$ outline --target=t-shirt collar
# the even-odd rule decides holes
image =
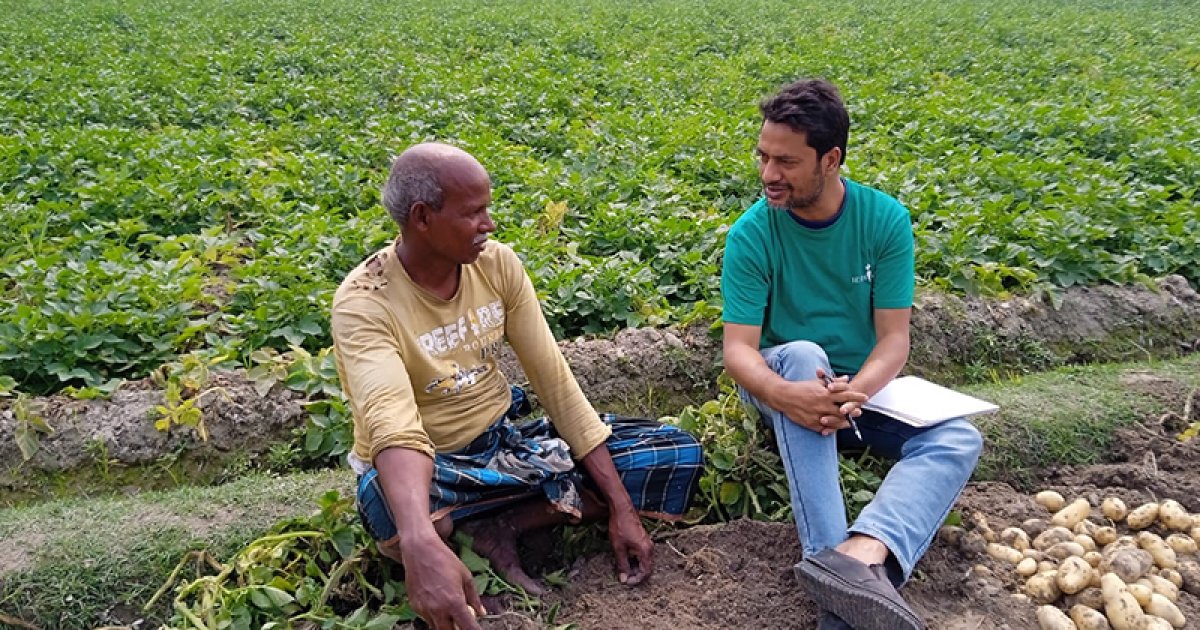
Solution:
[[[843,214],[849,193],[849,189],[847,181],[844,177],[840,177],[844,190],[843,198],[836,213],[830,219],[823,221],[809,221],[798,216],[789,211],[785,210],[786,214],[803,227],[810,229],[824,229],[834,224]]]

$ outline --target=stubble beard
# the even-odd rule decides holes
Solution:
[[[825,186],[825,182],[824,178],[818,176],[816,179],[816,187],[810,194],[802,197],[790,196],[787,202],[787,208],[790,210],[805,210],[814,206],[822,196]]]

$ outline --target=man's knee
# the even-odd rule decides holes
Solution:
[[[805,340],[798,340],[776,346],[770,356],[769,365],[775,372],[786,377],[791,376],[793,380],[816,379],[815,368],[830,364],[825,350],[821,346],[813,342]]]
[[[982,451],[984,443],[984,439],[980,430],[972,424],[967,423],[967,434],[964,438],[964,450],[974,459],[978,459]]]
[[[964,458],[973,461],[977,461],[983,449],[984,439],[979,429],[970,422],[964,419],[960,419],[947,424],[947,433],[943,438],[943,443],[952,448]]]

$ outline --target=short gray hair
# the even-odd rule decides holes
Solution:
[[[402,230],[405,228],[412,206],[421,201],[435,210],[441,210],[444,199],[442,187],[439,178],[437,161],[422,155],[403,154],[394,160],[387,181],[382,190],[382,203],[392,218]]]

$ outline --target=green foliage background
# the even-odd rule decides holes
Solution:
[[[646,3],[332,0],[321,2],[88,0],[76,3],[0,1],[0,220],[7,230],[0,249],[0,370],[32,392],[142,375],[176,354],[198,350],[247,358],[256,348],[327,347],[326,308],[339,278],[395,231],[376,202],[390,156],[418,140],[454,141],[477,155],[492,172],[500,234],[526,258],[556,332],[569,335],[675,321],[716,304],[723,231],[759,191],[751,155],[757,129],[757,100],[798,76],[826,76],[842,86],[854,120],[847,174],[895,194],[911,208],[917,228],[918,275],[928,284],[965,292],[1056,291],[1075,284],[1131,282],[1173,272],[1200,282],[1200,220],[1196,202],[1200,141],[1200,55],[1191,2],[1079,0],[1051,3],[957,0],[851,3],[658,0]]]

